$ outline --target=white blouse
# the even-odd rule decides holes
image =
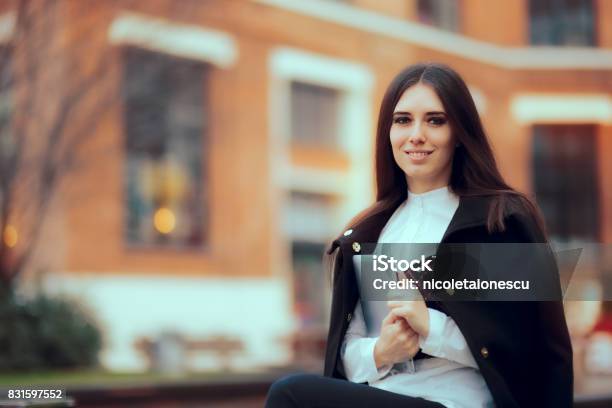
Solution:
[[[442,312],[429,308],[430,329],[427,338],[419,338],[420,349],[434,358],[414,360],[413,364],[394,365],[377,369],[374,359],[374,347],[378,338],[367,331],[360,300],[355,309],[341,348],[341,357],[348,380],[357,383],[367,382],[371,386],[381,389],[409,396],[418,397],[437,402],[448,408],[494,407],[493,399],[463,336],[453,319]],[[378,243],[439,243],[443,236],[459,204],[459,199],[446,186],[421,194],[408,193],[408,199],[398,207],[381,232]],[[361,268],[360,256],[356,255],[352,257],[356,268]]]

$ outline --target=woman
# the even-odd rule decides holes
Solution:
[[[379,113],[376,146],[377,199],[375,204],[356,217],[328,250],[333,268],[333,299],[324,370],[325,377],[305,374],[287,377],[274,383],[268,395],[267,407],[358,407],[381,406],[414,407],[571,407],[573,394],[572,351],[561,302],[557,301],[542,302],[406,301],[388,303],[388,313],[381,320],[378,335],[370,336],[365,324],[356,275],[357,259],[365,243],[385,242],[428,243],[546,243],[543,225],[538,210],[530,200],[507,185],[500,174],[472,98],[463,80],[449,67],[438,64],[418,64],[409,67],[396,76],[386,91]]]

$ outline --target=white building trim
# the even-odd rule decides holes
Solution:
[[[205,61],[221,68],[228,68],[235,64],[238,56],[238,48],[233,38],[228,34],[219,30],[206,29],[196,25],[180,24],[166,20],[134,13],[122,13],[114,19],[109,28],[108,36],[111,43],[122,45],[132,45],[181,57]]]
[[[278,186],[290,190],[295,190],[310,193],[314,193],[341,196],[349,195],[350,193],[347,181],[346,171],[303,168],[289,165],[287,171],[277,176]]]
[[[193,339],[200,339],[217,335],[224,335],[240,338],[244,343],[246,351],[233,361],[237,368],[244,369],[256,368],[272,364],[285,365],[290,359],[290,351],[278,340],[296,327],[290,312],[291,308],[291,291],[286,281],[272,278],[163,277],[150,274],[132,274],[120,271],[94,272],[78,271],[74,273],[58,273],[47,276],[44,282],[44,287],[48,293],[73,299],[85,305],[86,309],[94,312],[96,320],[104,331],[105,341],[101,356],[102,363],[108,369],[124,371],[138,371],[146,369],[145,360],[134,346],[135,341],[143,336],[154,340],[163,331],[174,331]],[[274,315],[274,319],[252,319],[247,316],[267,316]],[[187,361],[195,369],[200,368],[196,362]],[[214,360],[200,363],[214,364]]]
[[[370,70],[365,66],[360,64],[296,49],[285,47],[275,49],[271,58],[271,68],[275,76],[317,84],[347,91],[369,91],[373,85],[373,76]]]
[[[15,13],[11,12],[0,15],[0,44],[6,43],[10,42],[14,34],[15,30],[15,19],[16,21]]]
[[[419,46],[507,69],[568,69],[595,70],[612,68],[612,50],[583,47],[508,47],[482,41],[403,19],[384,15],[353,6],[345,3],[322,0],[251,0],[259,3],[363,31],[382,35]]]
[[[595,123],[612,124],[612,96],[605,94],[518,94],[512,98],[510,105],[513,117],[519,122],[524,124],[539,123]]]

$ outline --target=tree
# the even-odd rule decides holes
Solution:
[[[14,28],[7,44],[0,44],[0,231],[2,235],[0,242],[0,286],[10,289],[33,257],[49,209],[63,182],[71,172],[75,172],[100,153],[87,151],[88,140],[95,134],[102,118],[117,100],[117,88],[110,83],[111,66],[104,52],[94,53],[90,51],[97,35],[95,22],[89,20],[97,18],[95,13],[73,25],[74,9],[80,7],[78,3],[47,0],[20,0],[9,18]]]

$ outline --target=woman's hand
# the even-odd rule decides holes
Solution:
[[[418,333],[413,330],[404,319],[393,314],[389,313],[382,322],[381,329],[381,333],[374,348],[374,357],[377,369],[386,365],[390,365],[411,359],[419,350],[418,337]]]
[[[398,301],[388,301],[387,303],[389,308],[391,309],[390,314],[396,318],[401,318],[405,320],[411,328],[424,338],[428,337],[429,331],[429,311],[424,301],[422,300]]]

